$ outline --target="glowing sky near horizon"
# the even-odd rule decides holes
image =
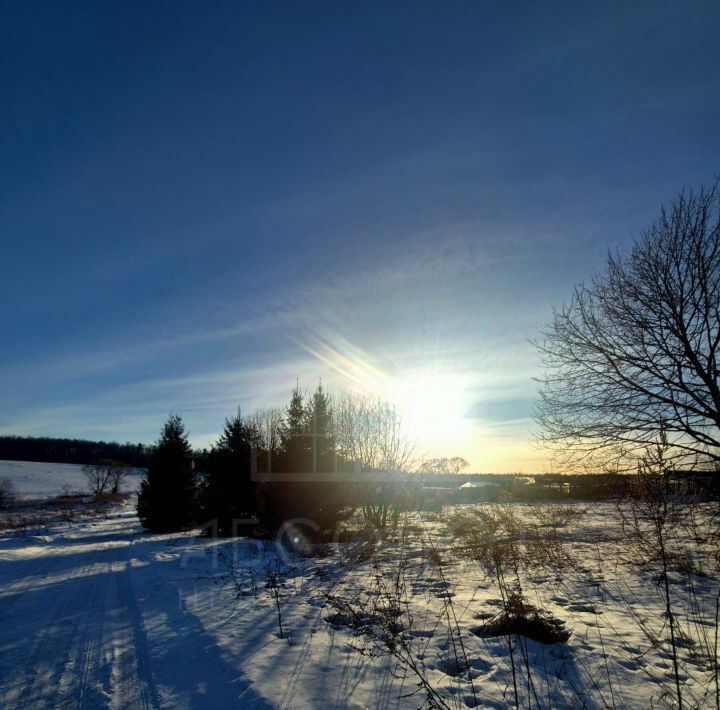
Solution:
[[[472,471],[541,471],[546,455],[534,447],[532,415],[540,364],[530,341],[580,282],[602,268],[607,249],[625,248],[682,186],[709,183],[720,168],[719,4],[706,1],[616,3],[390,2],[5,3],[0,10],[0,230],[3,259],[0,289],[0,433],[70,436],[152,442],[170,410],[183,415],[195,446],[211,444],[230,413],[286,404],[296,380],[311,391],[320,378],[333,391],[351,388],[396,401],[422,452],[467,457]]]

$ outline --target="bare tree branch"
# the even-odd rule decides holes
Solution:
[[[540,403],[535,416],[542,428],[541,441],[557,452],[564,464],[632,469],[645,448],[655,440],[662,426],[669,441],[673,465],[701,464],[714,466],[720,463],[720,387],[718,381],[718,348],[720,344],[720,217],[718,207],[718,183],[709,190],[683,192],[642,235],[629,254],[608,254],[607,270],[588,285],[577,286],[570,304],[555,312],[538,345],[547,375],[541,380]]]

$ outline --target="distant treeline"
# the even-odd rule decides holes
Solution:
[[[123,443],[47,437],[0,436],[0,460],[32,461],[58,463],[86,464],[102,459],[117,461],[134,467],[147,468],[152,448],[140,443]]]

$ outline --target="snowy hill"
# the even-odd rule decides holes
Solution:
[[[47,498],[55,496],[66,491],[72,493],[85,493],[88,489],[87,482],[82,471],[82,465],[76,464],[50,463],[18,461],[0,461],[0,479],[9,479],[13,484],[20,498]],[[139,489],[140,483],[145,474],[144,469],[132,469],[123,486],[124,491],[135,491]]]

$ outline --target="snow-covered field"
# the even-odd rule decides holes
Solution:
[[[131,501],[110,514],[18,534],[0,533],[0,707],[333,708],[428,708],[428,684],[436,707],[524,707],[651,708],[678,704],[662,589],[653,566],[638,566],[629,551],[616,507],[611,503],[564,506],[467,506],[455,522],[456,531],[480,512],[526,523],[517,537],[528,556],[502,559],[502,575],[470,557],[469,549],[444,527],[457,510],[411,515],[395,538],[340,541],[312,549],[311,557],[254,539],[216,540],[191,534],[152,536],[142,534]],[[699,556],[674,567],[670,575],[682,696],[685,707],[716,707],[716,576]],[[519,635],[483,637],[483,624],[498,618],[504,596],[520,583],[525,602],[564,623],[556,627],[572,632],[567,643],[543,644]],[[302,543],[303,522],[290,535]],[[706,511],[696,510],[701,530]]]
[[[82,471],[82,466],[78,464],[49,463],[16,461],[0,461],[0,479],[9,479],[13,484],[19,497],[25,499],[48,498],[65,493],[86,493],[88,489],[88,483]],[[123,489],[130,492],[138,490],[142,479],[146,472],[142,469],[132,469],[130,474],[123,483]]]

